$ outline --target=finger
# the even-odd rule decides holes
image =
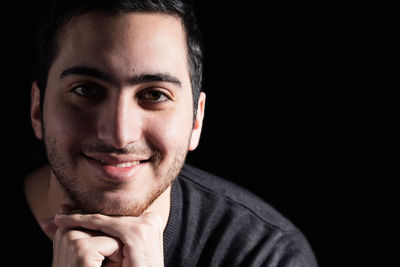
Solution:
[[[58,228],[58,226],[54,221],[54,217],[50,217],[40,222],[40,225],[43,231],[51,238],[53,238]],[[59,213],[62,214],[68,214],[79,213],[72,205],[68,204],[62,204],[59,210]]]
[[[90,214],[56,215],[55,221],[59,226],[73,228],[81,228],[95,231],[99,231],[105,234],[118,239],[123,243],[123,249],[124,263],[128,266],[142,266],[141,264],[149,260],[156,262],[156,266],[162,266],[163,256],[163,247],[162,228],[160,225],[162,221],[159,216],[151,213],[147,213],[139,217],[111,217],[99,214]]]
[[[62,235],[66,236],[68,240],[73,240],[90,238],[94,236],[92,234],[91,232],[78,229],[63,228],[62,233]]]
[[[85,246],[91,250],[89,251],[96,251],[100,256],[105,257],[114,262],[121,262],[122,260],[122,246],[118,240],[109,236],[95,236],[97,237],[93,237],[87,238],[82,240],[82,242],[86,243]]]
[[[148,212],[139,217],[111,217],[99,214],[88,214],[84,215],[80,214],[66,215],[56,215],[54,220],[56,224],[63,227],[74,228],[83,228],[91,230],[98,231],[102,232],[111,236],[119,238],[120,240],[124,242],[127,233],[134,231],[140,228],[140,225],[145,225],[149,226],[156,231],[162,234],[162,220],[159,215],[154,215],[156,214]],[[127,227],[130,227],[132,231],[127,231]]]
[[[50,217],[40,222],[40,225],[42,229],[49,237],[53,238],[58,228],[58,226],[54,221],[54,217]],[[72,205],[68,204],[62,204],[59,210],[59,213],[64,214],[70,214],[74,211],[74,207]]]
[[[146,211],[139,217],[144,218],[145,218],[158,224],[160,228],[163,226],[163,221],[162,217],[158,214],[153,212],[147,211]]]
[[[53,238],[58,228],[58,224],[57,226],[54,222],[54,217],[53,217],[46,219],[41,222],[40,225],[42,229],[46,234],[47,235],[51,238]]]
[[[60,261],[65,255],[69,255],[72,261],[77,260],[73,257],[83,257],[90,262],[97,262],[100,266],[106,257],[107,259],[107,264],[101,266],[121,266],[122,260],[122,244],[120,244],[119,240],[109,236],[101,235],[92,236],[91,233],[84,230],[79,230],[67,228],[59,227],[55,236],[55,239],[53,243],[54,247],[54,257]],[[80,252],[77,255],[76,252]]]
[[[115,223],[114,218],[99,214],[75,214],[69,215],[57,214],[54,219],[54,222],[59,226],[70,228],[82,228],[95,231],[99,231],[104,233],[115,237],[119,237],[119,235],[113,228],[115,228]]]

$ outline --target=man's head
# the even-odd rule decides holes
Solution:
[[[37,81],[33,83],[31,116],[36,137],[44,140],[53,175],[78,208],[88,212],[96,212],[113,215],[139,215],[170,185],[184,163],[187,151],[195,149],[199,141],[204,111],[205,95],[200,93],[201,75],[201,53],[190,48],[190,38],[184,15],[186,7],[179,1],[63,1],[66,16],[56,17],[55,27],[47,25],[47,31],[54,33],[43,42]]]
[[[117,15],[131,12],[154,13],[159,13],[178,17],[181,21],[185,30],[188,53],[188,63],[193,95],[193,105],[194,117],[196,116],[198,99],[202,88],[202,77],[203,63],[200,32],[193,10],[193,6],[189,0],[53,0],[47,14],[43,19],[36,38],[36,50],[37,54],[35,62],[34,73],[39,88],[42,92],[41,97],[44,98],[47,85],[48,72],[54,60],[59,53],[61,42],[59,35],[65,25],[74,18],[82,14],[97,11],[102,11],[109,14],[113,14]]]

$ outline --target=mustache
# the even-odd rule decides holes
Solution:
[[[128,144],[125,148],[116,148],[111,145],[103,143],[94,143],[92,144],[82,144],[76,149],[80,152],[97,153],[111,154],[122,155],[126,155],[128,154],[149,157],[153,157],[159,154],[159,152],[151,147],[143,144],[137,143]]]

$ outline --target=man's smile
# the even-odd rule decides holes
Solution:
[[[95,160],[104,165],[112,165],[116,167],[128,167],[142,163],[146,162],[152,159],[153,155],[135,155],[125,154],[119,155],[115,154],[99,153],[95,153],[85,152],[87,153],[83,153],[85,157]]]
[[[111,180],[117,182],[126,182],[134,178],[146,165],[152,161],[153,157],[145,155],[144,156],[126,155],[117,155],[98,153],[83,153],[84,157],[95,174],[99,175],[107,180]]]

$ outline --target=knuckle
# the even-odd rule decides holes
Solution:
[[[143,224],[139,224],[134,228],[136,228],[135,231],[136,235],[142,239],[147,240],[149,236],[149,232],[148,225]]]
[[[131,232],[137,239],[144,240],[151,240],[156,233],[158,233],[157,229],[158,229],[157,225],[156,224],[158,223],[150,222],[140,222],[142,223],[137,223],[132,225],[131,228]]]
[[[92,248],[88,242],[87,243],[85,239],[77,239],[72,241],[70,245],[70,249],[71,255],[75,255],[76,260],[79,265],[77,266],[88,266],[89,261],[88,257],[91,253]]]
[[[144,236],[146,231],[141,223],[134,223],[136,224],[132,224],[130,228],[132,233],[136,235],[142,237],[140,236]]]
[[[87,244],[86,246],[86,242],[84,242],[84,239],[76,239],[71,241],[71,247],[78,251],[85,250],[86,250]]]
[[[121,239],[122,243],[128,247],[134,247],[136,243],[148,240],[149,236],[148,231],[141,223],[134,223],[130,225],[129,230],[126,234],[126,235],[121,236]]]
[[[77,266],[79,267],[94,266],[87,257],[83,257],[81,256],[77,258]]]
[[[95,214],[91,215],[91,218],[95,221],[101,221],[105,219],[105,216],[100,214]]]
[[[89,244],[87,243],[85,239],[77,239],[72,241],[70,246],[73,253],[79,257],[77,258],[83,258],[90,250]]]
[[[157,214],[151,213],[144,218],[146,224],[147,224],[154,228],[160,228],[162,226],[163,222],[161,216]]]
[[[74,241],[76,239],[76,235],[74,231],[68,231],[64,233],[63,238],[67,241]]]

